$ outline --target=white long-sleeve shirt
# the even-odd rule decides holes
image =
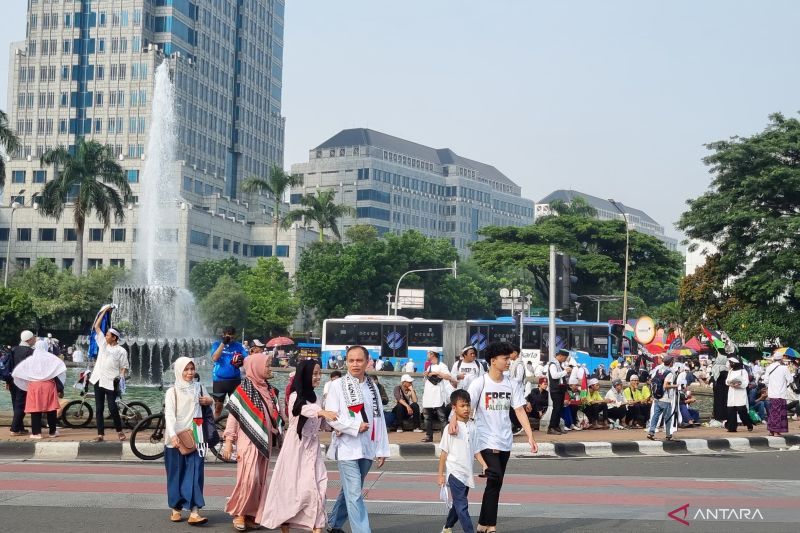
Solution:
[[[768,398],[783,399],[787,399],[788,393],[788,387],[792,380],[788,367],[778,362],[773,362],[766,370],[763,375],[763,380],[768,384]]]
[[[749,378],[746,370],[742,369],[740,370],[733,370],[729,371],[726,380],[726,384],[729,385],[727,401],[727,406],[744,406],[748,405],[747,391],[747,387],[749,383]],[[740,384],[739,386],[735,387],[731,384],[738,381]]]
[[[331,384],[325,402],[325,410],[336,412],[338,416],[337,420],[329,423],[333,430],[340,433],[334,433],[328,452],[328,458],[332,460],[349,460],[366,459],[373,460],[377,457],[389,457],[389,443],[381,399],[375,386],[376,394],[373,399],[373,393],[366,379],[361,383],[361,389],[364,401],[364,407],[370,427],[367,431],[359,433],[359,427],[363,420],[360,414],[352,415],[348,408],[343,386],[345,379],[339,379]],[[379,415],[376,420],[373,415],[374,409],[373,401],[377,402]],[[370,440],[374,427],[375,440]]]

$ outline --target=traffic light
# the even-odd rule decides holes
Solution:
[[[578,296],[572,292],[573,287],[577,284],[578,280],[575,274],[576,272],[577,258],[566,255],[559,252],[556,256],[556,308],[562,312],[562,316],[567,315],[572,316],[576,314],[576,310],[575,306]]]
[[[514,327],[513,330],[515,338],[519,337],[520,333],[520,328],[522,317],[522,311],[514,311],[513,318]]]

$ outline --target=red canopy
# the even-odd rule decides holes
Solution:
[[[653,342],[645,346],[645,347],[649,353],[654,354],[660,354],[666,352],[666,347],[664,344],[657,342]]]
[[[698,352],[703,352],[707,351],[707,347],[696,338],[698,337],[693,337],[688,341],[682,345]]]

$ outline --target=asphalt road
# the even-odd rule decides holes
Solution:
[[[574,532],[723,531],[795,532],[800,518],[798,469],[799,451],[703,456],[642,457],[590,459],[512,459],[502,494],[498,528],[499,532]],[[3,531],[112,531],[116,533],[151,531],[180,532],[200,529],[168,522],[165,502],[163,464],[157,463],[66,463],[20,462],[0,461],[0,523]],[[436,501],[435,461],[389,461],[382,471],[372,471],[365,486],[373,531],[407,533],[440,532],[443,524],[444,506]],[[207,466],[206,491],[208,524],[201,528],[207,531],[233,531],[229,517],[221,511],[234,480],[235,470],[231,465]],[[470,496],[472,518],[477,517],[483,484],[481,480]],[[328,498],[334,497],[338,489],[338,474],[331,464]],[[688,527],[666,514],[685,505],[687,512],[677,511],[676,516],[689,523]],[[736,509],[736,517],[720,509]],[[740,509],[747,509],[750,520]],[[718,514],[715,521],[709,511]]]

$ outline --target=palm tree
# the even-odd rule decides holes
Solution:
[[[94,211],[106,229],[109,227],[112,214],[116,223],[122,223],[125,217],[124,200],[131,195],[131,189],[121,167],[116,161],[112,148],[94,141],[86,141],[81,138],[76,145],[74,156],[64,147],[53,148],[44,153],[39,161],[41,166],[54,165],[54,179],[47,182],[41,194],[40,211],[45,216],[60,219],[68,202],[73,202],[74,222],[77,240],[76,245],[75,272],[79,277],[82,273],[83,259],[83,239],[86,218]]]
[[[569,204],[561,200],[555,200],[551,202],[549,206],[551,211],[555,214],[564,216],[568,215],[572,215],[581,217],[592,218],[597,215],[597,210],[584,199],[580,197],[574,197]]]
[[[333,189],[318,191],[316,195],[308,194],[304,196],[300,199],[300,204],[306,208],[304,209],[295,210],[288,213],[284,218],[284,227],[288,228],[293,222],[305,217],[307,221],[311,220],[316,222],[319,228],[319,238],[320,242],[324,242],[324,229],[329,228],[336,237],[341,241],[341,237],[337,222],[338,219],[344,216],[356,216],[356,210],[349,206],[339,204],[335,204],[334,200],[336,192]]]
[[[0,110],[0,147],[2,147],[5,153],[9,155],[18,150],[20,143],[18,138],[8,125],[8,119],[6,113]],[[0,187],[5,186],[5,158],[0,155]]]
[[[280,206],[285,193],[291,186],[298,186],[303,184],[303,177],[300,175],[290,175],[277,165],[273,165],[270,170],[269,177],[265,179],[254,176],[247,178],[242,184],[241,188],[243,192],[260,192],[265,191],[272,195],[274,199],[273,220],[274,231],[273,240],[273,248],[274,254],[277,254],[278,240],[278,229],[282,222],[280,214]]]

